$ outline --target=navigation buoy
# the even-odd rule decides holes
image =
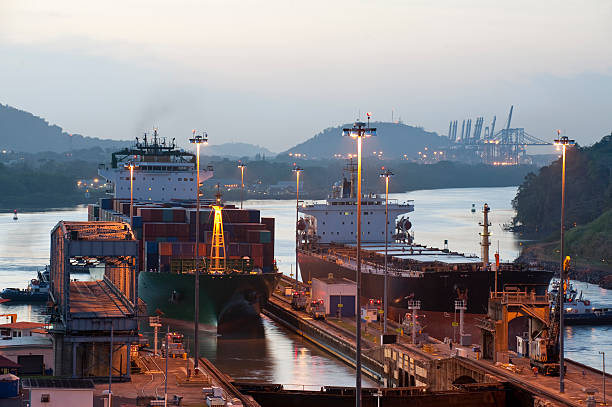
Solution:
[[[18,220],[17,210],[15,208],[14,213],[13,220]]]

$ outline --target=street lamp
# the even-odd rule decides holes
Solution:
[[[598,351],[600,352],[598,353],[602,355],[602,374],[603,390],[602,388],[603,396],[603,401],[602,405],[607,405],[606,400],[606,396],[605,392],[606,390],[605,386],[606,382],[605,360],[605,352],[603,351]]]
[[[387,289],[388,259],[387,260],[388,252],[388,226],[389,222],[388,217],[388,200],[389,182],[389,178],[394,174],[388,169],[379,174],[381,178],[385,178],[385,220],[386,218],[385,227],[385,251],[384,268],[385,266],[384,275],[384,284],[383,315],[384,317],[383,334],[387,334],[388,303],[387,298]]]
[[[565,217],[564,213],[565,209],[565,176],[566,150],[568,146],[575,145],[575,141],[570,139],[566,136],[560,136],[560,130],[557,131],[558,138],[554,140],[554,145],[562,147],[562,187],[561,202],[560,257],[560,286],[558,292],[557,304],[559,312],[559,349],[560,378],[559,387],[560,393],[564,393],[564,311],[565,289],[564,284],[565,280],[564,253],[564,225]]]
[[[124,165],[125,169],[129,169],[130,173],[130,224],[132,228],[133,226],[133,187],[134,173],[134,169],[138,167],[139,165],[133,161],[129,161]]]
[[[342,134],[357,140],[357,145],[358,171],[357,176],[358,180],[357,203],[357,252],[356,293],[358,309],[356,315],[356,407],[361,407],[361,324],[360,307],[361,285],[361,202],[362,198],[361,187],[361,168],[362,146],[362,139],[368,137],[376,135],[376,129],[368,127],[371,114],[367,112],[368,124],[359,121],[355,122],[352,128],[344,128]]]
[[[243,207],[244,189],[244,171],[247,165],[241,162],[240,162],[238,166],[239,169],[240,167],[241,173],[241,194],[240,209],[244,208]]]
[[[197,374],[198,370],[199,354],[199,342],[198,338],[199,326],[199,236],[200,214],[200,145],[208,143],[208,137],[206,133],[202,135],[195,135],[196,131],[193,129],[192,136],[189,140],[191,143],[196,145],[196,224],[195,251],[195,270],[194,274],[195,282],[195,294],[194,327],[194,374]]]
[[[298,258],[299,236],[298,224],[299,220],[299,185],[300,175],[303,169],[298,166],[294,166],[293,171],[296,175],[296,212],[295,235],[296,242],[295,251],[295,261],[296,265],[295,270],[296,290],[297,292],[298,272]]]

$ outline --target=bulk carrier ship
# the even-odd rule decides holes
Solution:
[[[132,228],[139,242],[138,273],[139,297],[146,303],[148,315],[159,315],[168,319],[194,321],[194,275],[196,264],[196,222],[199,222],[199,321],[204,324],[216,325],[218,330],[240,329],[245,323],[258,319],[261,306],[268,300],[280,277],[274,262],[274,218],[261,218],[258,210],[241,210],[232,205],[224,205],[219,194],[214,200],[200,199],[200,220],[196,215],[196,158],[194,154],[177,148],[174,141],[168,142],[154,131],[152,140],[146,135],[132,147],[113,153],[110,165],[100,164],[98,171],[110,187],[107,192],[113,197],[101,199],[98,205],[88,205],[88,220],[131,222]],[[200,183],[214,176],[212,166],[200,171]],[[133,178],[130,183],[129,163],[133,164]],[[130,213],[130,196],[133,192],[133,207]]]
[[[545,295],[553,273],[542,269],[536,269],[524,264],[489,262],[489,245],[488,216],[489,208],[485,203],[482,238],[482,258],[468,256],[448,250],[428,247],[414,243],[410,232],[411,224],[407,215],[415,209],[413,201],[401,202],[390,199],[388,206],[389,221],[387,258],[388,266],[387,278],[389,317],[396,320],[409,311],[409,301],[420,301],[422,315],[427,318],[427,331],[439,337],[452,336],[456,301],[463,300],[466,307],[466,318],[469,323],[486,315],[491,291],[517,291]],[[350,162],[345,171],[345,177],[334,185],[331,194],[325,203],[306,203],[299,208],[304,217],[299,222],[300,233],[298,255],[298,261],[303,282],[314,279],[345,278],[355,281],[357,265],[356,260],[356,204],[354,163]],[[382,299],[384,286],[385,232],[385,196],[370,194],[362,196],[362,266],[361,270],[362,304],[371,299]],[[479,332],[473,329],[472,336],[478,336]]]

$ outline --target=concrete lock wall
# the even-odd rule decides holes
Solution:
[[[347,362],[354,365],[354,361],[356,353],[354,346],[351,345],[320,329],[279,306],[271,302],[266,305],[266,312],[273,318],[284,324],[306,338],[316,343]],[[375,359],[375,355],[369,356],[365,354],[362,357],[362,366],[372,372],[369,376],[375,376],[382,377],[383,373],[383,365]],[[380,349],[375,350],[380,354]]]

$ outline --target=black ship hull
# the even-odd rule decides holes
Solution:
[[[427,311],[455,313],[455,300],[465,300],[467,307],[467,313],[476,314],[486,314],[488,310],[488,301],[490,292],[495,291],[495,271],[445,271],[443,272],[425,272],[421,276],[415,277],[388,275],[388,303],[391,308],[407,309],[408,301],[415,300],[421,300],[421,310]],[[513,289],[530,292],[534,290],[536,295],[544,295],[553,274],[552,272],[540,270],[518,270],[514,271],[504,270],[498,272],[497,291]],[[355,270],[319,256],[301,251],[298,256],[299,265],[303,281],[309,281],[313,278],[326,279],[330,273],[337,278],[345,278],[355,281],[356,274]],[[371,298],[382,298],[384,287],[384,275],[371,273],[362,271],[361,281],[362,293],[362,301]]]

